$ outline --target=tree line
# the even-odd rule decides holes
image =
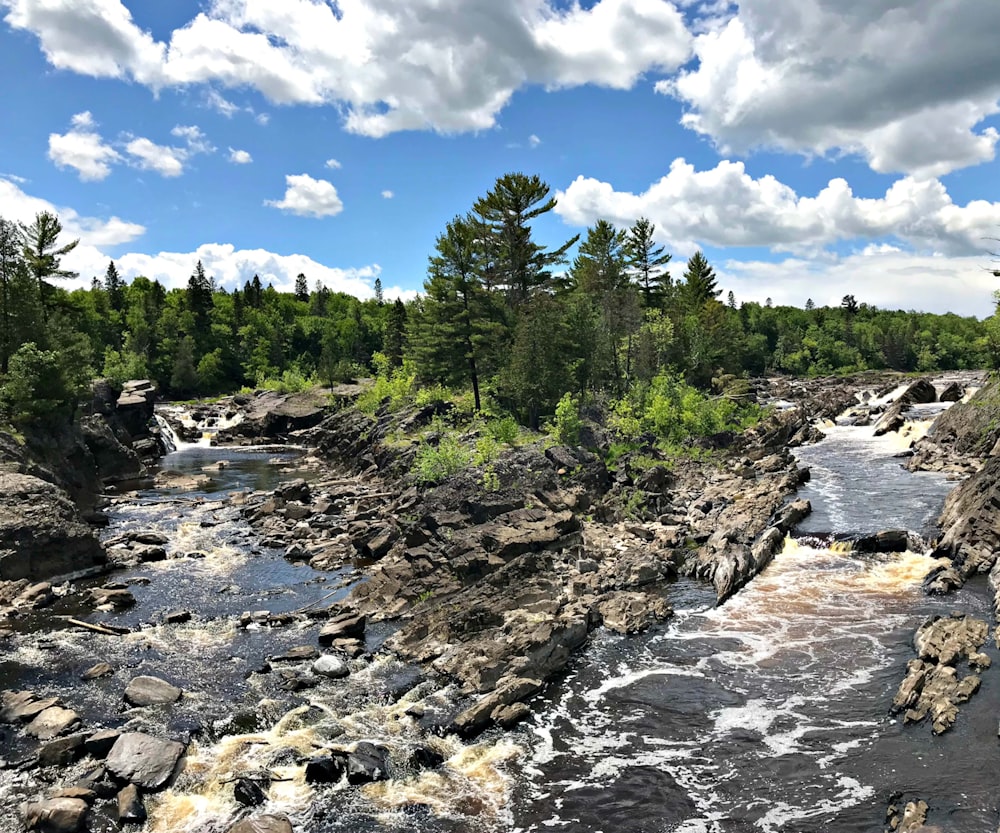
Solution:
[[[61,265],[77,242],[65,242],[58,217],[45,211],[25,225],[0,219],[0,413],[14,423],[49,414],[69,414],[93,377],[154,379],[168,395],[181,398],[262,386],[301,387],[311,382],[330,384],[379,372],[412,374],[424,384],[469,390],[475,411],[489,401],[532,427],[553,413],[563,396],[605,395],[609,400],[640,403],[667,378],[695,389],[725,393],[746,377],[768,373],[819,375],[874,369],[925,371],[1000,366],[1000,327],[995,317],[985,321],[953,315],[881,310],[847,295],[837,307],[794,307],[738,301],[730,291],[724,301],[714,268],[700,251],[676,269],[647,218],[621,229],[604,220],[555,248],[540,244],[532,225],[556,206],[548,185],[536,176],[510,172],[444,227],[429,258],[423,292],[410,302],[385,300],[378,280],[373,298],[364,301],[297,276],[293,293],[280,292],[256,275],[241,287],[221,288],[198,262],[184,288],[169,289],[145,276],[123,281],[113,260],[88,289],[66,290],[53,281],[76,276]]]

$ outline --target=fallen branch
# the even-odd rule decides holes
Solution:
[[[66,620],[72,625],[105,635],[116,636],[121,636],[130,631],[127,629],[114,629],[102,625],[90,623],[70,617]]]

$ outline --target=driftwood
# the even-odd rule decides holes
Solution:
[[[124,628],[112,627],[90,623],[70,617],[66,620],[72,625],[105,635],[114,636],[121,636],[125,634],[130,633],[130,629]]]

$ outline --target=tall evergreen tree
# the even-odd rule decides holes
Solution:
[[[297,275],[295,282],[294,295],[296,300],[302,302],[309,302],[309,292],[307,278],[302,272]]]
[[[13,322],[14,310],[20,301],[13,293],[18,269],[23,268],[21,253],[23,245],[20,229],[13,223],[0,217],[0,374],[7,374],[10,357],[19,345],[15,341]]]
[[[374,297],[377,304],[381,306],[384,302],[383,285],[380,277],[376,277],[374,284]]]
[[[103,286],[108,295],[108,299],[112,309],[120,313],[124,309],[125,301],[124,294],[125,282],[121,279],[114,261],[110,259],[106,272]]]
[[[656,245],[654,237],[656,226],[643,216],[628,230],[625,248],[629,272],[640,289],[644,308],[664,309],[672,286],[671,278],[665,267],[672,258],[671,254],[665,252],[665,247]]]
[[[682,299],[688,309],[694,310],[700,307],[707,301],[717,299],[722,290],[717,287],[716,274],[701,251],[697,251],[687,262],[687,266],[680,289]]]
[[[383,353],[389,358],[390,364],[394,367],[401,367],[406,343],[407,309],[401,298],[397,298],[393,303],[386,316],[383,340]]]
[[[198,260],[194,271],[189,280],[186,291],[186,304],[193,317],[195,331],[191,333],[204,349],[207,345],[207,341],[210,334],[210,317],[213,306],[213,283],[206,274],[202,262]]]
[[[528,176],[522,173],[509,173],[499,178],[490,193],[474,202],[475,224],[481,226],[476,233],[485,254],[484,275],[487,286],[503,287],[507,292],[510,305],[516,307],[525,301],[533,290],[547,281],[551,275],[550,267],[563,262],[568,249],[578,241],[578,235],[553,251],[548,251],[532,239],[531,221],[551,211],[556,206],[556,199],[549,197],[550,189],[538,176]]]
[[[23,257],[30,273],[36,281],[44,312],[47,293],[46,280],[50,278],[76,278],[78,273],[60,268],[62,257],[74,250],[79,243],[78,239],[61,246],[58,241],[62,231],[62,226],[57,216],[46,210],[37,214],[34,220],[29,224],[20,224],[23,242]]]

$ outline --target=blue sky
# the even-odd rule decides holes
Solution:
[[[287,290],[298,271],[333,288],[367,296],[377,275],[391,294],[417,291],[436,235],[506,171],[538,173],[560,198],[557,211],[537,226],[539,238],[555,246],[602,217],[624,226],[645,215],[655,223],[680,275],[685,258],[702,247],[738,300],[835,303],[847,292],[876,305],[982,315],[991,312],[990,237],[1000,237],[1000,169],[995,159],[1000,123],[1000,54],[991,38],[1000,28],[1000,5],[973,0],[917,0],[895,5],[857,0],[710,0],[602,0],[580,4],[542,0],[281,0],[127,3],[116,0],[0,0],[0,73],[0,107],[8,116],[0,136],[0,215],[23,221],[44,207],[58,210],[69,233],[83,240],[70,263],[87,283],[113,256],[126,277],[142,274],[182,286],[199,258],[223,285],[241,284],[255,272]]]

